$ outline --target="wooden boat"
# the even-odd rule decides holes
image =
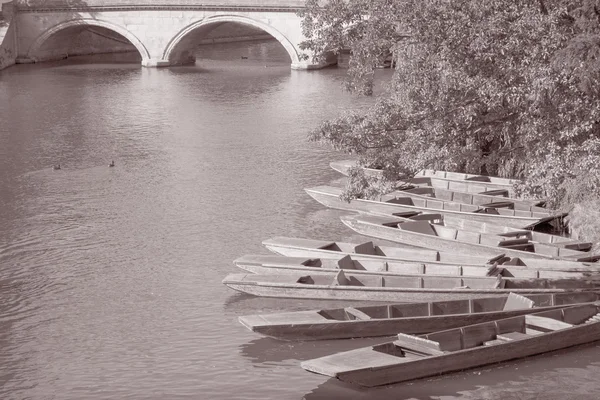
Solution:
[[[435,199],[442,201],[476,205],[486,208],[507,208],[521,211],[540,212],[550,212],[552,211],[544,207],[545,201],[535,199],[531,200],[514,199],[514,198],[496,196],[474,193],[463,192],[428,186],[422,186],[408,185],[404,187],[398,187],[396,192],[406,196],[420,199],[424,197]]]
[[[459,179],[459,176],[464,176],[469,174],[450,173],[446,172],[450,177],[443,177],[445,171],[439,171],[435,172],[430,171],[418,173],[414,178],[403,180],[406,182],[415,185],[420,185],[471,193],[478,193],[497,194],[510,196],[514,196],[514,192],[513,183],[509,183],[501,178],[476,175],[472,175],[467,179]],[[348,170],[356,164],[356,160],[343,160],[329,163],[331,168],[347,176]],[[363,168],[367,176],[378,176],[382,175],[382,170],[373,168]]]
[[[497,235],[466,231],[440,225],[422,218],[430,216],[417,215],[408,219],[363,214],[354,216],[346,216],[340,217],[343,223],[360,234],[420,247],[443,251],[459,252],[465,254],[484,255],[495,256],[500,250],[508,256],[517,257],[561,259],[576,261],[596,262],[600,258],[600,254],[594,254],[552,245],[531,241],[530,236],[512,232]]]
[[[362,243],[355,243],[298,238],[282,237],[272,237],[262,242],[265,247],[274,253],[290,257],[321,258],[331,258],[336,259],[346,255],[351,255],[353,260],[363,260],[396,261],[407,262],[416,261],[433,265],[446,265],[479,266],[488,264],[525,266],[536,269],[546,269],[568,271],[598,271],[598,265],[574,261],[530,258],[524,257],[507,257],[500,248],[495,256],[485,256],[447,252],[443,252],[423,248],[407,247],[382,246],[370,241]]]
[[[368,212],[402,216],[406,213],[438,213],[450,217],[490,224],[497,224],[505,227],[534,229],[539,224],[544,225],[553,220],[555,225],[561,225],[563,219],[567,214],[562,212],[551,216],[547,211],[541,212],[534,212],[500,208],[486,208],[474,205],[442,201],[434,199],[402,196],[401,192],[395,192],[382,196],[381,201],[361,199],[355,199],[348,202],[340,199],[343,189],[329,186],[319,186],[312,188],[305,189],[306,193],[324,206],[337,209],[361,212]]]
[[[531,356],[600,340],[600,306],[594,303],[572,306],[525,315],[506,318],[418,336],[400,333],[394,341],[306,361],[301,363],[302,368],[309,371],[337,378],[343,381],[363,386],[370,387],[396,383]]]
[[[349,307],[340,308],[240,316],[239,322],[252,331],[268,336],[285,340],[309,340],[342,339],[363,337],[392,336],[398,333],[419,334],[448,329],[505,318],[559,308],[569,305],[600,301],[600,294],[589,292],[575,293],[517,295],[513,293],[498,297],[486,297],[461,300]]]
[[[566,271],[539,269],[521,266],[503,266],[495,264],[479,265],[474,266],[429,264],[420,262],[411,262],[376,260],[354,260],[350,255],[342,256],[336,259],[326,259],[298,257],[289,257],[274,255],[245,255],[233,261],[236,266],[246,271],[257,274],[335,274],[340,270],[357,275],[379,275],[384,276],[407,275],[420,275],[427,276],[434,275],[457,276],[488,277],[502,276],[512,278],[545,278],[549,279],[564,278],[578,278],[595,275],[600,279],[600,271]]]
[[[492,176],[463,173],[461,173],[442,170],[424,169],[417,173],[414,177],[432,177],[464,181],[483,182],[511,186],[520,183],[521,181],[517,179],[503,178]]]
[[[581,279],[521,279],[498,277],[494,278],[480,277],[442,276],[369,276],[346,273],[339,271],[336,275],[323,275],[319,274],[309,275],[296,274],[274,275],[242,274],[230,274],[223,280],[224,284],[235,290],[256,296],[271,297],[352,300],[394,302],[415,302],[465,299],[489,295],[501,295],[513,292],[520,294],[553,293],[563,293],[573,291],[588,291],[597,286],[593,280]]]

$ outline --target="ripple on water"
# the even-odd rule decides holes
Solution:
[[[225,275],[236,270],[231,261],[246,253],[267,253],[260,241],[273,236],[292,236],[354,241],[365,241],[341,225],[339,211],[326,210],[304,193],[303,188],[343,180],[329,168],[329,161],[346,157],[306,141],[306,134],[323,119],[372,102],[347,95],[342,91],[343,70],[289,71],[285,51],[273,45],[241,43],[204,50],[199,65],[158,71],[127,64],[58,63],[16,66],[1,73],[0,82],[0,254],[0,399],[153,399],[240,398],[255,399],[402,398],[473,398],[562,394],[597,395],[598,349],[593,346],[534,360],[481,370],[481,375],[462,373],[437,379],[367,391],[341,385],[300,369],[300,360],[368,344],[364,341],[288,343],[259,337],[236,322],[239,315],[339,306],[343,303],[290,299],[265,299],[241,295],[220,284]],[[256,57],[248,63],[238,58],[243,50]],[[263,50],[269,67],[254,64]],[[55,171],[50,167],[59,162],[63,169]]]

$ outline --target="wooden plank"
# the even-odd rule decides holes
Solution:
[[[450,330],[436,332],[425,335],[427,339],[438,343],[438,348],[443,351],[451,351],[460,350],[464,348],[463,339],[463,334],[461,329],[452,329]]]
[[[468,326],[462,328],[463,338],[463,349],[466,349],[479,346],[483,344],[486,341],[492,340],[496,338],[497,331],[496,330],[496,326],[493,322],[489,323],[479,324]]]
[[[397,339],[393,343],[398,346],[409,349],[417,350],[426,354],[435,355],[445,354],[440,348],[440,344],[438,342],[424,338],[416,336],[399,333]]]
[[[531,336],[521,332],[507,332],[505,333],[499,334],[497,335],[497,339],[504,341],[509,341],[520,340],[528,338],[532,337]]]
[[[508,296],[505,304],[502,311],[516,310],[514,309],[532,308],[535,302],[525,297],[511,292]]]
[[[526,315],[525,317],[526,325],[536,330],[544,331],[548,332],[573,327],[573,325],[565,322],[546,317],[542,317],[537,315]]]
[[[354,246],[354,252],[358,254],[378,255],[377,254],[376,250],[372,241],[367,242]]]
[[[345,307],[344,309],[346,313],[355,317],[356,319],[361,320],[368,320],[373,319],[369,315],[353,307]]]
[[[411,221],[409,222],[403,222],[398,224],[398,227],[402,230],[419,233],[433,236],[437,236],[436,232],[429,222],[425,221]]]

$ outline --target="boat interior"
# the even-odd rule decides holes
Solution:
[[[453,329],[417,336],[400,333],[394,342],[383,345],[373,346],[373,350],[403,358],[408,353],[418,356],[428,356],[441,355],[447,352],[469,349],[481,346],[489,346],[531,338],[542,334],[570,328],[587,323],[600,322],[600,307],[594,304],[584,304],[532,314],[514,317]]]
[[[316,249],[362,255],[370,255],[410,260],[417,259],[422,262],[433,262],[442,261],[442,256],[438,251],[418,248],[406,248],[386,246],[377,246],[371,241],[358,244],[342,242],[330,242],[321,246]],[[522,260],[516,257],[508,257],[501,253],[496,257],[489,258],[478,256],[468,256],[449,253],[444,255],[443,261],[449,263],[493,264],[500,264],[526,266],[527,264]]]
[[[464,173],[441,170],[426,169],[421,171],[414,176],[432,176],[440,178],[457,180],[461,180],[494,183],[506,185],[511,185],[518,182],[518,180],[507,178],[503,178],[492,176]]]
[[[493,277],[497,276],[527,278],[546,278],[591,276],[592,272],[543,270],[515,265],[511,266],[494,263],[477,265],[445,264],[403,261],[398,262],[382,260],[354,260],[349,254],[339,259],[308,258],[300,262],[300,265],[311,268],[319,268],[333,270],[379,272],[386,272],[398,274],[423,275],[431,275],[482,276]],[[291,267],[298,265],[290,262]]]
[[[321,309],[318,313],[326,319],[339,321],[426,317],[462,314],[485,313],[523,309],[569,305],[580,303],[590,303],[600,300],[600,296],[593,292],[580,292],[577,293],[537,294],[529,295],[518,295],[514,293],[501,297],[493,297],[421,303],[411,303],[329,309]]]
[[[523,289],[527,290],[538,289],[572,289],[595,288],[599,286],[600,281],[586,277],[582,278],[544,279],[527,279],[496,277],[460,276],[394,275],[390,276],[364,275],[346,275],[342,269],[334,276],[317,274],[300,276],[295,283],[307,285],[332,286],[342,286],[376,288],[428,289],[462,290],[460,289],[490,290],[495,289],[516,290]]]
[[[600,254],[590,254],[585,252],[551,244],[535,242],[531,241],[532,237],[531,230],[519,230],[497,234],[489,234],[456,229],[439,224],[441,220],[437,214],[420,214],[407,221],[392,220],[387,222],[378,217],[364,215],[359,218],[364,222],[377,224],[388,227],[435,237],[466,243],[476,244],[535,253],[555,258],[562,257],[572,258],[578,261],[594,262],[600,259]]]
[[[414,195],[434,198],[445,201],[476,205],[484,207],[489,205],[489,207],[494,207],[494,203],[508,203],[512,204],[507,208],[512,208],[516,210],[535,212],[548,212],[548,210],[542,206],[545,202],[540,200],[536,202],[524,201],[518,199],[508,198],[508,190],[498,190],[485,194],[459,192],[427,186],[420,186],[400,190],[396,192],[399,195]]]
[[[386,203],[417,207],[460,212],[465,212],[516,217],[539,218],[544,217],[549,215],[548,210],[535,211],[516,209],[514,207],[514,202],[508,201],[497,201],[479,205],[468,204],[457,202],[437,199],[437,198],[402,196],[402,193],[394,192],[382,196],[381,201]]]

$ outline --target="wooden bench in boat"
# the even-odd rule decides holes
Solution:
[[[528,315],[525,319],[526,321],[526,328],[535,332],[548,332],[572,327],[575,325],[561,321],[551,318],[532,315]]]
[[[494,345],[511,341],[527,339],[539,334],[570,328],[576,325],[587,322],[595,322],[594,318],[598,313],[598,306],[591,304],[587,304],[544,312],[537,315],[527,315],[509,318],[483,323],[417,336],[400,333],[394,344],[408,350],[412,350],[418,353],[433,355],[443,354],[444,352],[462,350],[484,345]]]
[[[349,316],[354,317],[351,319],[365,320],[369,320],[373,318],[364,312],[353,307],[345,307],[344,310]]]

